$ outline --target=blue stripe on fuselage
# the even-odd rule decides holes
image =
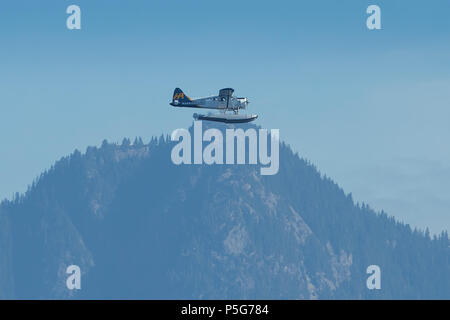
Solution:
[[[174,104],[173,102],[169,104],[175,107],[184,107],[201,108],[205,108],[201,106],[192,102],[181,102],[177,104]]]

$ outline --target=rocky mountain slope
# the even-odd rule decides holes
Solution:
[[[59,161],[31,185],[28,192],[11,201],[4,201],[0,207],[0,298],[96,298],[255,299],[349,299],[450,298],[450,243],[446,231],[432,240],[426,232],[414,230],[383,213],[376,213],[365,205],[357,204],[334,182],[320,174],[314,166],[294,153],[284,143],[280,147],[280,169],[276,176],[261,176],[258,165],[174,165],[169,158],[174,143],[165,136],[145,144],[138,138],[132,145],[126,138],[121,146],[104,142],[100,148],[89,147],[84,155],[77,151]],[[68,290],[66,286],[66,268],[74,263],[82,269],[82,290]],[[382,275],[381,290],[369,290],[366,286],[368,265],[380,265]]]

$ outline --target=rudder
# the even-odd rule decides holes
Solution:
[[[180,88],[176,88],[174,91],[173,96],[173,103],[176,100],[180,101],[178,102],[191,101],[191,99],[187,96],[184,93]]]

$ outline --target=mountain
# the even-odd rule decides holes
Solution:
[[[414,230],[383,212],[377,213],[364,204],[358,204],[333,181],[320,173],[312,164],[298,156],[284,142],[280,145],[278,174],[270,176],[260,175],[260,165],[173,165],[170,156],[175,143],[162,135],[145,144],[139,138],[132,144],[126,138],[121,145],[104,142],[100,148],[90,146],[83,155],[78,151],[58,161],[32,184],[26,193],[0,205],[0,299],[88,299],[92,298],[163,299],[440,299],[450,299],[450,243],[447,232],[431,238],[428,231]],[[68,290],[66,286],[66,268],[73,264],[78,265],[82,271],[81,290]],[[381,290],[369,290],[366,285],[367,269],[372,264],[381,268]],[[230,126],[214,124],[222,131]]]

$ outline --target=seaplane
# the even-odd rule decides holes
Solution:
[[[239,114],[239,110],[247,108],[249,102],[247,98],[233,97],[234,89],[230,88],[226,88],[219,90],[219,95],[201,98],[192,99],[187,96],[179,87],[174,90],[172,102],[169,104],[175,107],[197,108],[206,109],[215,109],[219,111],[219,113],[198,114],[195,112],[193,116],[195,120],[203,120],[230,123],[245,123],[253,121],[259,117],[255,114]]]

